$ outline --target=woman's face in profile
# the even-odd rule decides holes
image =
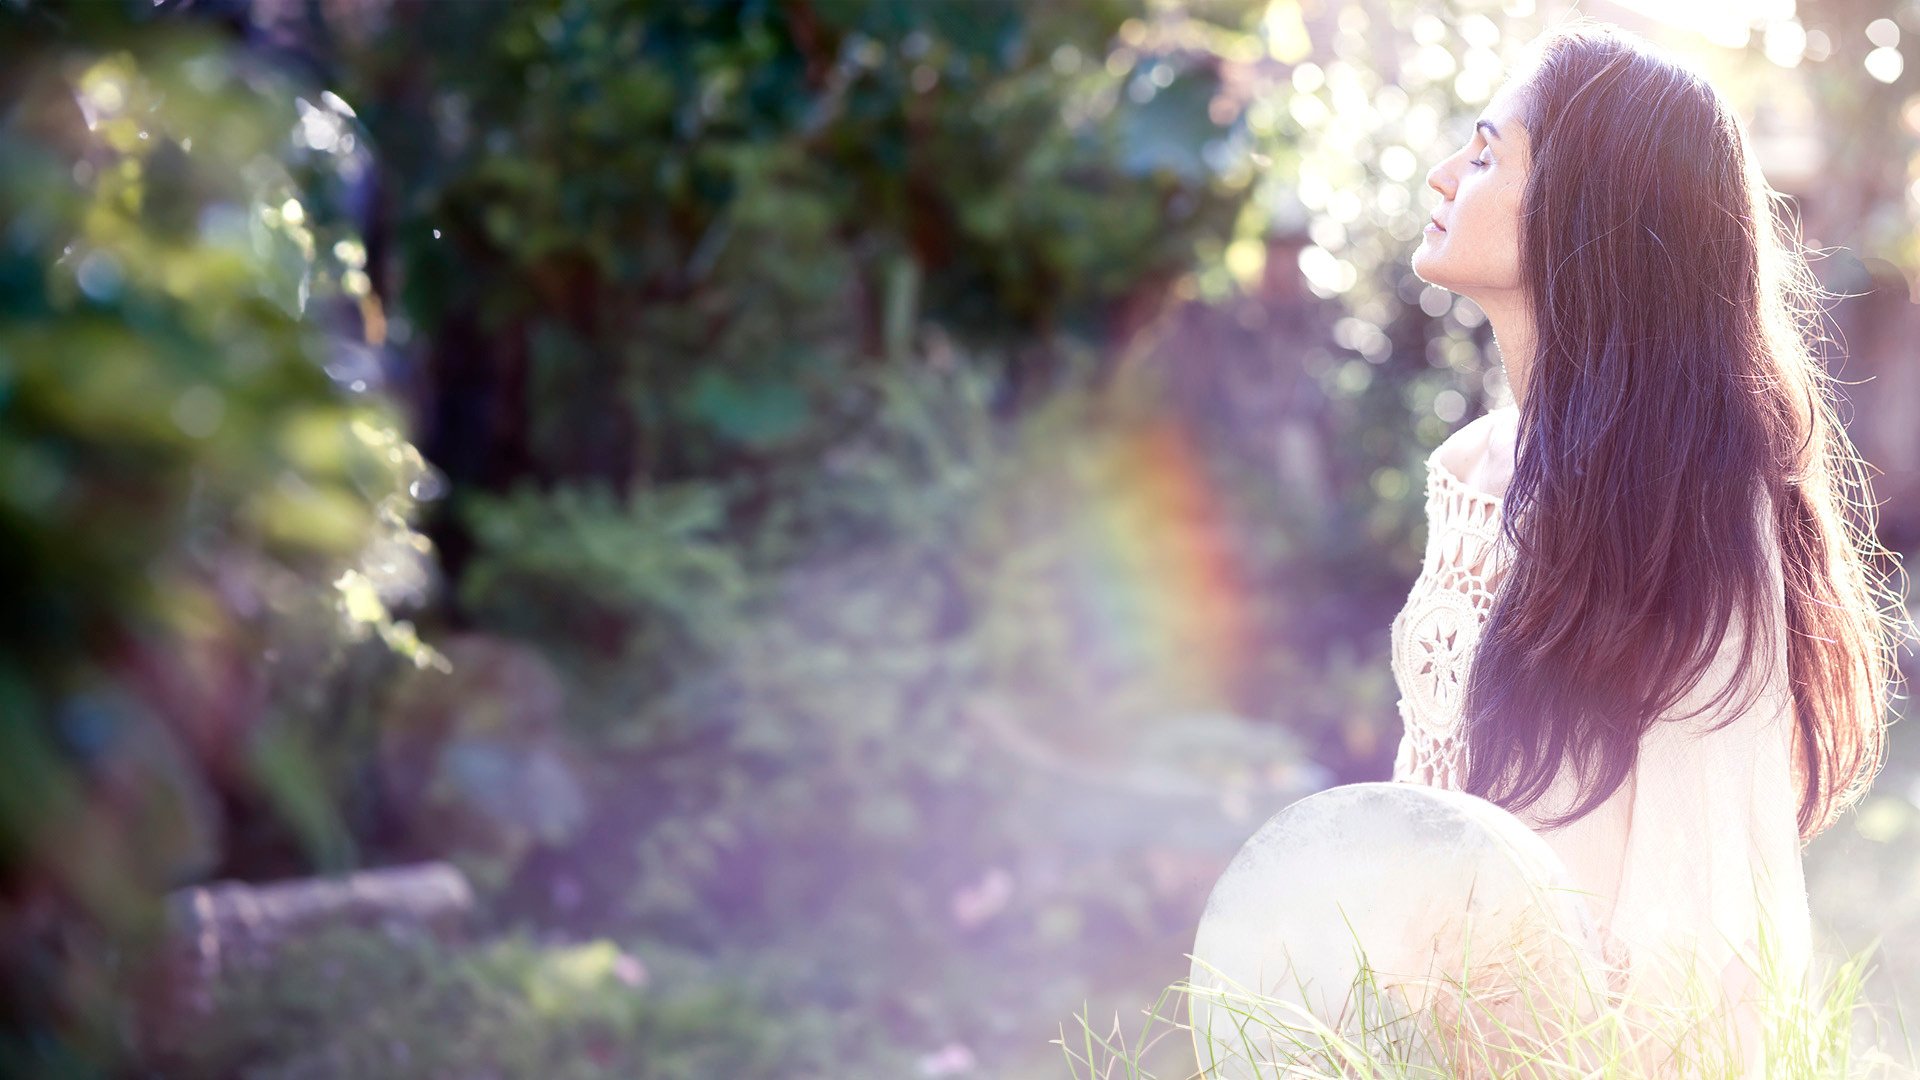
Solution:
[[[1517,294],[1521,288],[1519,268],[1519,225],[1522,200],[1530,163],[1530,139],[1520,119],[1524,89],[1519,79],[1508,82],[1488,104],[1467,144],[1429,171],[1427,182],[1441,197],[1412,260],[1412,269],[1423,280],[1475,300],[1486,308],[1504,292]]]

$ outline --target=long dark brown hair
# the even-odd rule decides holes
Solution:
[[[1736,114],[1699,75],[1613,28],[1582,22],[1538,42],[1522,112],[1533,146],[1521,228],[1521,273],[1533,303],[1534,350],[1520,410],[1514,474],[1505,495],[1501,543],[1510,551],[1465,693],[1469,791],[1518,812],[1540,801],[1569,762],[1579,783],[1573,807],[1540,823],[1555,828],[1597,809],[1631,774],[1643,735],[1655,724],[1729,705],[1729,724],[1757,700],[1778,644],[1773,558],[1784,581],[1800,839],[1810,841],[1862,795],[1881,766],[1904,607],[1888,579],[1899,563],[1878,541],[1865,467],[1837,416],[1831,380],[1818,356],[1825,299],[1809,272],[1789,206],[1761,177]],[[1744,643],[1733,679],[1699,712],[1679,716],[1730,631]]]

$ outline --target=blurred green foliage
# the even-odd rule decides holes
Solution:
[[[708,624],[711,615],[737,602],[748,587],[742,560],[721,535],[727,509],[721,490],[703,485],[649,488],[624,499],[598,484],[559,487],[546,494],[526,485],[500,497],[476,493],[464,505],[480,552],[461,579],[462,595],[475,618],[505,634],[539,640],[570,640],[591,648],[594,627],[633,624],[635,637],[616,655],[634,658],[684,656],[689,649],[719,646],[727,628]]]
[[[349,860],[353,843],[327,779],[299,748],[347,701],[343,668],[369,636],[420,664],[436,657],[391,610],[424,584],[426,539],[412,529],[413,485],[429,471],[385,404],[337,385],[327,373],[351,342],[319,313],[355,299],[351,272],[334,255],[357,245],[351,224],[312,194],[326,162],[303,159],[287,138],[297,123],[291,86],[205,34],[129,26],[114,9],[81,5],[57,14],[8,9],[0,23],[0,68],[7,70],[0,157],[0,559],[7,603],[0,608],[0,878],[7,882],[2,1065],[13,1075],[83,1060],[122,1041],[127,993],[141,991],[161,890],[214,873],[245,840],[232,823],[255,814],[278,823],[319,864]]]
[[[781,1004],[764,987],[710,975],[697,957],[658,948],[634,955],[605,939],[553,945],[515,934],[474,947],[452,947],[376,930],[339,929],[299,942],[271,965],[237,977],[221,991],[220,1024],[162,1066],[193,1076],[354,1077],[536,1076],[582,1080],[677,1080],[722,1076],[830,1077],[847,1075],[846,1067],[903,1074],[909,1063],[863,1044],[873,1033],[819,1005]]]
[[[824,446],[878,405],[863,370],[907,362],[920,324],[930,320],[1001,360],[1009,394],[1046,386],[1071,364],[1062,335],[1102,342],[1140,299],[1162,291],[1192,263],[1195,242],[1228,228],[1244,195],[1185,157],[1175,164],[1142,155],[1142,128],[1167,145],[1191,148],[1224,128],[1206,110],[1219,76],[1198,55],[1148,104],[1133,104],[1102,60],[1111,37],[1137,5],[1106,1],[1040,6],[997,0],[804,4],[568,0],[543,4],[394,9],[391,26],[343,50],[342,87],[381,146],[396,195],[393,243],[407,309],[426,333],[445,392],[436,397],[432,455],[454,479],[500,489],[512,478],[606,480],[618,490],[691,476],[710,480],[783,462],[810,469]]]
[[[343,31],[338,86],[382,148],[392,205],[393,286],[426,358],[425,447],[452,480],[448,514],[434,524],[467,628],[532,644],[566,687],[565,730],[547,736],[588,795],[589,815],[558,844],[460,849],[461,865],[498,889],[512,918],[657,935],[718,951],[751,943],[756,969],[791,962],[793,985],[887,1017],[895,1038],[935,1041],[1015,1030],[1036,999],[1066,1000],[1113,934],[1150,934],[1184,920],[1145,879],[1141,854],[1176,821],[1193,841],[1220,833],[1217,793],[1151,740],[1176,715],[1199,727],[1206,697],[1169,684],[1159,656],[1123,652],[1086,667],[1102,629],[1075,605],[1089,554],[1068,518],[1129,485],[1125,428],[1155,412],[1120,362],[1142,327],[1189,288],[1193,267],[1241,229],[1253,190],[1238,105],[1222,94],[1230,62],[1263,51],[1254,3],[1196,9],[1198,37],[1152,41],[1139,3],[563,3],[395,12],[380,34]],[[493,730],[464,700],[458,655],[453,676],[420,675],[417,696],[468,718],[435,728],[444,760]],[[1258,779],[1300,757],[1295,743],[1226,726],[1228,761],[1207,779]],[[1305,682],[1305,660],[1263,659],[1263,679]],[[1219,481],[1259,489],[1260,467],[1227,462]],[[1027,955],[1019,993],[1007,984],[1011,955]],[[1049,769],[1096,754],[1071,783]],[[1288,597],[1276,591],[1260,617],[1279,623]],[[1324,723],[1353,723],[1332,701]]]

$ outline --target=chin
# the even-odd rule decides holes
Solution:
[[[1412,255],[1410,265],[1415,275],[1424,281],[1442,288],[1452,289],[1437,253],[1430,250],[1425,241]]]

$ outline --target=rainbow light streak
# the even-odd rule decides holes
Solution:
[[[1248,646],[1251,620],[1228,517],[1192,439],[1178,422],[1156,419],[1121,437],[1102,471],[1102,479],[1074,538],[1077,555],[1070,583],[1080,638],[1101,670],[1148,664],[1147,676],[1211,706],[1230,707],[1236,698]]]

